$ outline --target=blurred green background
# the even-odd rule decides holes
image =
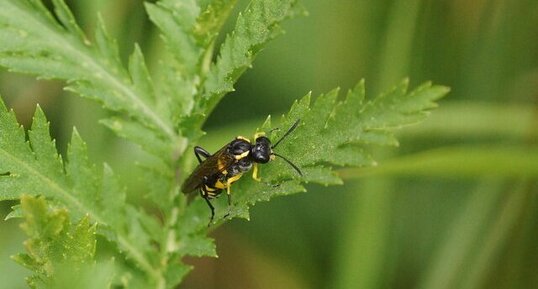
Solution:
[[[367,93],[371,96],[389,88],[408,75],[413,86],[427,80],[450,86],[453,90],[425,123],[401,130],[400,147],[381,149],[374,153],[380,166],[369,169],[347,169],[341,172],[347,184],[337,187],[309,186],[309,192],[258,204],[251,211],[251,221],[236,220],[212,233],[216,238],[219,259],[188,259],[196,267],[180,288],[420,288],[538,288],[538,145],[538,0],[464,0],[442,1],[396,0],[364,1],[341,0],[325,1],[302,0],[310,15],[285,22],[286,34],[271,42],[236,86],[236,91],[226,97],[207,123],[208,134],[201,143],[212,152],[237,134],[251,135],[268,113],[277,116],[286,111],[294,100],[311,91],[317,95],[338,86],[347,91],[361,78],[366,78]],[[60,150],[64,151],[74,125],[88,143],[95,162],[106,161],[122,174],[124,183],[134,183],[130,159],[137,150],[96,123],[106,113],[96,104],[65,93],[60,82],[42,81],[0,70],[0,93],[17,114],[19,121],[28,128],[36,103],[40,103],[47,114]],[[154,66],[163,48],[156,31],[145,15],[142,1],[122,0],[73,1],[68,2],[87,31],[93,31],[97,10],[102,13],[112,34],[118,37],[124,57],[131,52],[133,42],[139,42]],[[26,288],[24,278],[27,272],[7,257],[21,251],[24,238],[15,221],[0,222],[0,289]],[[1,203],[0,216],[5,216],[11,204]],[[246,5],[247,1],[240,1],[236,12]]]

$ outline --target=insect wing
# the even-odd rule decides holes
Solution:
[[[186,194],[191,192],[199,188],[203,183],[204,176],[209,177],[219,173],[223,170],[228,168],[231,164],[232,165],[235,159],[227,150],[228,146],[225,146],[215,153],[200,163],[191,174],[185,181],[182,186],[182,192]]]

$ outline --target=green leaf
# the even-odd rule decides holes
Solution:
[[[199,3],[195,1],[163,0],[154,4],[150,3],[145,4],[149,17],[159,28],[167,49],[160,64],[163,70],[158,82],[162,100],[161,105],[169,109],[173,124],[180,128],[185,126],[182,122],[200,114],[200,111],[193,111],[195,104],[195,96],[201,93],[201,80],[204,79],[213,55],[214,41],[226,18],[231,11],[236,1],[232,0],[224,0],[204,1],[208,3]]]
[[[100,56],[101,56],[107,65],[121,66],[121,62],[119,53],[119,49],[116,40],[110,37],[103,19],[99,14],[98,16],[97,30],[96,28],[95,33],[95,44]],[[121,69],[116,72],[123,72]]]
[[[67,29],[70,33],[79,37],[81,41],[86,42],[88,41],[85,36],[82,30],[77,23],[72,13],[67,6],[63,0],[53,0],[54,5],[55,9],[55,13],[63,26]]]
[[[48,124],[42,110],[38,107],[35,114],[32,128],[28,133],[30,142],[26,142],[24,130],[17,125],[14,113],[6,111],[4,104],[0,100],[0,129],[2,133],[0,137],[0,171],[5,173],[0,178],[1,187],[0,200],[16,199],[25,194],[36,196],[41,195],[68,209],[71,215],[76,219],[88,216],[91,220],[103,226],[102,230],[107,231],[111,234],[105,234],[115,241],[128,258],[149,275],[156,275],[157,261],[151,260],[151,248],[149,244],[151,239],[146,230],[133,231],[132,228],[141,228],[140,219],[150,217],[143,213],[137,211],[125,202],[125,195],[124,188],[119,185],[110,168],[105,165],[104,170],[99,170],[88,158],[86,145],[75,130],[67,155],[68,161],[65,165],[58,155],[49,135]]]
[[[115,114],[101,122],[117,134],[139,145],[152,155],[141,165],[144,170],[142,181],[147,190],[145,195],[156,206],[136,207],[128,203],[125,189],[108,165],[97,166],[89,159],[87,146],[75,129],[64,160],[57,152],[45,116],[38,106],[31,129],[26,133],[0,100],[0,201],[24,197],[22,207],[26,214],[26,231],[36,240],[27,254],[19,255],[17,260],[37,273],[30,280],[35,288],[46,278],[54,278],[59,281],[48,288],[64,288],[66,283],[78,288],[104,288],[115,282],[126,288],[174,288],[191,268],[181,262],[184,256],[217,256],[214,241],[206,236],[209,213],[205,201],[199,197],[187,205],[187,197],[179,192],[180,183],[193,157],[184,153],[202,136],[201,125],[224,95],[232,90],[239,76],[252,65],[254,58],[269,41],[282,32],[280,25],[282,21],[303,11],[294,0],[253,0],[238,18],[232,33],[227,36],[213,63],[216,36],[232,10],[236,0],[163,0],[145,4],[150,18],[159,28],[167,48],[156,71],[149,71],[142,50],[136,45],[125,66],[115,40],[107,31],[103,20],[99,16],[93,42],[88,40],[63,0],[52,0],[53,14],[38,0],[0,0],[0,65],[12,70],[66,81],[66,89],[99,102]],[[224,216],[249,218],[249,207],[260,201],[305,190],[303,183],[311,182],[329,185],[343,183],[332,167],[375,165],[369,152],[372,145],[397,145],[393,130],[422,120],[435,101],[447,92],[446,88],[427,84],[407,93],[407,81],[389,92],[371,100],[365,100],[364,85],[362,81],[341,102],[336,89],[311,101],[310,94],[296,102],[281,123],[281,130],[272,132],[269,137],[275,141],[299,118],[301,125],[275,150],[302,168],[302,178],[285,161],[278,159],[259,168],[263,181],[258,183],[246,176],[232,187],[233,205],[228,209],[224,198],[214,201],[217,211],[216,222],[224,222]],[[108,238],[115,264],[99,263],[92,262],[96,232]],[[80,265],[80,275],[61,265],[72,261]],[[269,118],[262,128],[267,131],[271,129]],[[109,268],[114,276],[103,273]],[[92,275],[98,276],[93,287]],[[80,281],[73,280],[72,276],[80,276]],[[15,218],[19,210],[9,216]],[[86,245],[93,242],[93,250]]]
[[[295,102],[286,116],[282,119],[280,128],[269,136],[272,141],[279,139],[295,121],[300,120],[300,125],[274,150],[301,168],[304,177],[299,176],[287,163],[278,158],[266,165],[259,165],[263,181],[257,182],[248,177],[244,177],[232,187],[234,205],[230,210],[221,202],[214,202],[217,213],[216,219],[221,219],[226,215],[248,218],[248,207],[259,201],[265,201],[275,196],[305,191],[300,182],[312,182],[326,185],[343,183],[332,167],[352,166],[359,167],[376,165],[369,151],[372,145],[393,145],[397,144],[394,134],[395,130],[404,126],[416,123],[423,119],[432,108],[436,107],[435,101],[447,94],[449,88],[426,83],[411,91],[407,91],[409,81],[405,80],[390,91],[372,99],[366,99],[364,81],[359,82],[354,89],[350,90],[343,101],[338,101],[338,89],[320,96],[312,103],[310,94]],[[269,118],[262,127],[267,131],[271,128]]]
[[[16,205],[11,207],[11,212],[9,212],[7,216],[3,219],[6,221],[10,219],[22,218],[23,216],[22,210],[20,205]]]
[[[165,274],[166,283],[169,284],[179,284],[187,274],[188,273],[189,273],[192,268],[191,266],[187,266],[175,264],[171,264],[168,268]],[[175,288],[172,286],[168,287],[171,288]]]
[[[258,52],[264,47],[266,43],[274,38],[283,32],[279,25],[282,21],[304,11],[297,4],[295,0],[253,0],[244,12],[239,15],[234,30],[226,39],[220,48],[219,55],[216,62],[211,66],[206,79],[203,85],[202,104],[198,111],[202,113],[209,113],[226,93],[233,91],[233,85],[247,68],[251,67],[253,61]]]
[[[295,104],[282,123],[283,128],[289,126],[297,119],[301,119],[303,125],[278,148],[283,154],[291,156],[296,155],[301,156],[295,161],[303,167],[314,166],[321,164],[331,164],[341,166],[362,166],[375,164],[368,152],[369,145],[396,145],[394,130],[403,126],[417,123],[427,115],[428,111],[436,106],[434,101],[448,93],[448,88],[427,83],[407,93],[408,80],[404,80],[402,83],[388,92],[370,100],[365,99],[364,81],[360,82],[354,89],[349,91],[343,102],[337,101],[338,90],[319,97],[311,106],[309,95]],[[299,154],[301,146],[291,145],[299,143],[308,148],[309,154]]]
[[[148,152],[155,156],[159,156],[162,158],[162,162],[168,162],[172,159],[171,154],[173,144],[172,144],[165,138],[137,122],[127,119],[116,117],[113,117],[101,120],[100,123],[104,125],[113,131],[119,136],[130,140],[138,144]]]
[[[210,45],[214,40],[236,3],[238,0],[213,0],[208,4],[198,17],[197,22],[195,26],[194,33],[198,41],[203,43],[204,46]]]
[[[55,15],[60,23],[43,6],[39,0],[7,0],[0,2],[0,42],[4,44],[0,48],[0,65],[14,71],[33,74],[39,77],[66,80],[67,89],[83,96],[99,101],[105,108],[118,112],[146,127],[162,138],[175,143],[178,136],[173,126],[168,105],[160,104],[156,100],[140,50],[135,48],[128,71],[121,63],[116,43],[107,33],[103,22],[100,18],[96,32],[94,46],[87,40],[63,0],[53,0]]]
[[[131,76],[132,82],[135,87],[137,91],[141,92],[141,96],[145,97],[147,102],[155,102],[155,92],[153,86],[153,82],[151,78],[147,67],[141,50],[139,46],[135,44],[135,49],[131,56],[129,60],[129,72]]]
[[[44,285],[49,285],[55,283],[55,275],[59,270],[69,266],[71,274],[81,270],[83,266],[92,262],[94,257],[96,245],[95,232],[95,225],[91,224],[88,217],[84,217],[76,224],[71,224],[66,209],[49,209],[44,199],[24,196],[20,199],[25,221],[21,226],[29,237],[25,244],[26,254],[20,254],[13,257],[15,261],[33,271],[35,273],[28,280],[30,287],[40,287]]]
[[[99,261],[93,264],[80,266],[81,268],[75,272],[74,272],[73,268],[68,265],[61,266],[57,272],[55,282],[49,286],[47,286],[47,289],[69,289],[73,288],[86,289],[92,289],[115,288],[115,283],[120,284],[119,282],[114,282],[115,277],[114,273],[118,271],[118,269],[113,260],[109,261]]]
[[[149,3],[145,3],[147,12],[151,19],[160,29],[164,40],[175,59],[175,65],[182,76],[189,76],[194,75],[198,67],[199,62],[203,53],[203,49],[197,45],[193,32],[200,8],[195,0],[162,0],[155,4]]]

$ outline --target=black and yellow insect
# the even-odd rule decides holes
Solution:
[[[254,134],[255,143],[254,144],[247,138],[239,136],[212,155],[201,147],[197,146],[194,148],[194,152],[199,162],[199,164],[185,181],[182,186],[182,191],[186,194],[199,190],[200,194],[205,200],[211,211],[210,225],[214,217],[214,208],[210,200],[218,196],[226,189],[228,200],[228,204],[231,205],[231,185],[243,176],[243,174],[253,168],[253,178],[259,182],[257,163],[264,164],[272,160],[277,156],[283,159],[289,164],[302,176],[300,169],[289,160],[273,151],[276,146],[298,126],[300,120],[297,120],[283,136],[273,145],[269,139],[263,132]]]

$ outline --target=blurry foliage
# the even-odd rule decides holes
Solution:
[[[379,167],[342,171],[340,176],[349,180],[345,186],[331,189],[308,186],[309,193],[276,199],[253,210],[251,223],[238,222],[217,231],[220,258],[215,261],[194,259],[197,268],[185,282],[185,288],[436,288],[531,288],[538,282],[537,217],[538,207],[536,177],[538,169],[536,141],[536,98],[538,94],[538,42],[535,29],[538,25],[538,2],[530,0],[508,1],[313,1],[303,0],[311,15],[294,20],[286,26],[287,33],[273,42],[257,59],[254,69],[237,83],[236,90],[216,106],[207,125],[209,132],[201,141],[211,152],[237,134],[249,135],[265,114],[286,110],[293,98],[309,90],[318,94],[340,84],[346,89],[354,86],[357,78],[368,78],[369,90],[373,96],[406,75],[418,83],[428,79],[451,86],[453,92],[427,123],[402,130],[399,151],[385,150],[376,153]],[[95,126],[96,120],[110,116],[94,104],[76,98],[64,97],[60,84],[3,73],[0,78],[0,91],[25,127],[29,127],[36,101],[41,104],[52,124],[51,130],[63,153],[74,124],[88,142],[89,156],[99,162],[106,160],[131,188],[139,188],[136,174],[127,160],[140,153],[138,148],[116,138],[100,126]],[[111,35],[118,37],[120,57],[125,64],[132,49],[131,43],[138,42],[145,53],[149,70],[159,65],[164,51],[155,29],[145,18],[142,1],[67,1],[87,33],[94,33],[96,10],[101,12]],[[24,288],[22,276],[29,275],[8,260],[7,255],[21,251],[22,237],[12,220],[0,223],[0,271],[3,277],[0,288]],[[137,194],[128,194],[135,203],[145,201]],[[7,213],[9,206],[3,203],[3,212]]]
[[[20,200],[25,222],[20,226],[30,238],[24,243],[27,253],[15,255],[13,260],[36,273],[27,279],[29,286],[33,288],[59,287],[57,275],[67,272],[75,276],[87,270],[84,266],[92,266],[96,243],[95,236],[96,230],[95,225],[90,225],[90,220],[87,216],[83,218],[76,224],[70,224],[68,211],[64,209],[58,209],[50,210],[43,198],[36,198],[24,196]]]

